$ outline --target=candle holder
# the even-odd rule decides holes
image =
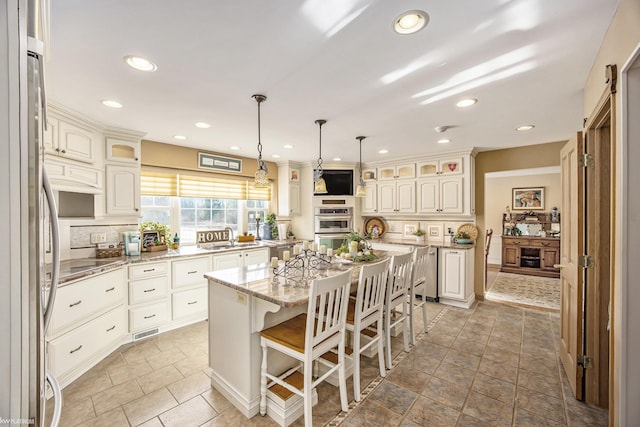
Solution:
[[[259,229],[260,218],[256,218],[256,236],[254,240],[257,241],[263,240],[260,238]]]
[[[295,255],[280,266],[273,268],[274,277],[273,282],[278,283],[277,276],[285,278],[285,287],[290,279],[296,286],[301,286],[308,287],[313,279],[320,276],[326,275],[326,271],[331,267],[331,257],[325,254],[321,254],[317,251],[310,249],[302,249],[300,253]]]

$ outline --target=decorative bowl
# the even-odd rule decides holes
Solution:
[[[471,239],[458,238],[457,240],[456,238],[456,243],[459,244],[472,244],[473,242],[473,240]]]

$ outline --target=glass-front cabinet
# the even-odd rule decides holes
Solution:
[[[452,158],[448,158],[443,160],[431,160],[418,163],[417,168],[418,177],[427,177],[447,175],[459,175],[464,173],[463,166],[463,161],[462,157],[456,157]]]
[[[410,164],[405,164],[392,166],[382,167],[378,167],[379,180],[387,180],[405,178],[415,178],[415,162]]]

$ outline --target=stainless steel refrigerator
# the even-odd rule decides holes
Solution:
[[[30,0],[27,4],[27,33],[26,72],[21,73],[27,80],[26,108],[28,181],[29,243],[29,272],[28,276],[29,296],[28,325],[29,329],[28,352],[23,352],[23,357],[29,357],[29,417],[35,420],[37,425],[58,426],[62,404],[62,393],[54,376],[48,371],[46,361],[46,334],[54,305],[59,271],[59,239],[57,214],[54,197],[43,166],[44,154],[43,137],[46,120],[46,98],[44,72],[44,47],[41,36],[43,24],[47,11],[42,9],[48,3],[35,0]],[[52,265],[50,277],[45,273],[45,246],[50,246],[52,254]],[[47,402],[47,395],[52,395],[53,399]],[[47,416],[47,411],[53,411],[52,415]]]

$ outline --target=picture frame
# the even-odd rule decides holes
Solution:
[[[160,239],[160,235],[159,231],[155,230],[147,230],[142,232],[142,237],[141,241],[142,245],[142,248],[147,248],[149,245],[149,243],[154,243],[158,241],[159,243]]]
[[[433,240],[437,240],[442,239],[442,226],[440,225],[429,225],[427,228],[427,238]]]
[[[408,237],[414,237],[414,233],[417,231],[418,227],[418,223],[417,222],[413,222],[411,223],[403,223],[403,237],[407,238]]]
[[[295,182],[299,182],[300,180],[300,171],[297,169],[290,169],[290,181]]]
[[[544,210],[544,187],[529,187],[525,188],[512,188],[512,210],[524,210],[528,211],[533,210]]]

